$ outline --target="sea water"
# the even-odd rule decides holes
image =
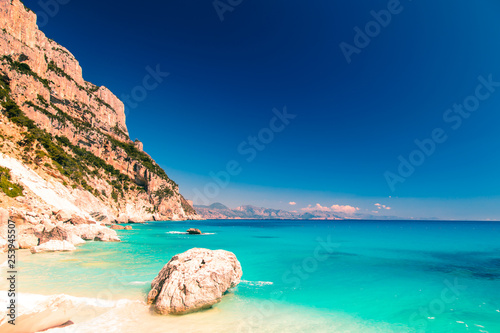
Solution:
[[[117,243],[87,242],[74,252],[31,254],[26,250],[18,253],[19,268],[18,287],[24,299],[41,295],[65,294],[74,296],[79,310],[74,319],[75,325],[54,332],[234,332],[500,332],[500,223],[491,222],[429,221],[267,221],[253,220],[154,222],[134,226],[133,230],[117,231],[123,242]],[[183,316],[161,316],[154,314],[144,302],[152,281],[172,256],[194,247],[228,250],[236,254],[243,268],[242,282],[225,296],[221,302],[209,310]],[[204,235],[186,235],[185,230],[192,227],[201,229]],[[6,284],[2,280],[0,287],[5,290]]]

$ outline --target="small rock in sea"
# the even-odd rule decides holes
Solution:
[[[199,229],[191,228],[186,231],[189,234],[202,234],[202,233]]]
[[[110,227],[110,228],[114,230],[132,230],[132,226],[123,226],[115,224]]]
[[[121,230],[125,229],[125,227],[120,225],[115,224],[110,227],[110,228],[114,230]]]
[[[154,310],[161,314],[183,314],[211,307],[221,301],[223,294],[229,289],[239,284],[242,274],[241,265],[233,253],[222,250],[211,251],[207,249],[195,248],[174,256],[162,269],[152,283],[147,302],[153,305]]]

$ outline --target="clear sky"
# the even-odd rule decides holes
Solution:
[[[131,138],[143,141],[145,148],[179,185],[182,193],[197,203],[220,202],[233,207],[243,204],[297,210],[318,204],[324,207],[348,205],[359,208],[359,212],[407,217],[431,217],[461,219],[500,219],[500,82],[500,2],[493,0],[476,2],[445,0],[359,1],[221,0],[214,5],[213,0],[123,1],[71,0],[65,5],[56,0],[24,0],[26,5],[40,14],[39,23],[46,35],[69,49],[81,63],[85,80],[108,87],[119,97],[130,96],[126,106],[127,123]],[[158,83],[147,77],[150,71],[159,71]],[[210,177],[211,172],[219,175],[219,182]]]

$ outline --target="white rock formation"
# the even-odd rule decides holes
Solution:
[[[35,254],[36,253],[46,252],[67,251],[72,251],[76,250],[76,247],[71,243],[67,241],[53,240],[52,240],[37,246],[35,246],[30,249],[31,253]]]
[[[210,307],[221,301],[223,294],[229,289],[239,284],[242,274],[241,265],[233,253],[222,250],[211,251],[207,249],[195,248],[175,256],[166,264],[153,281],[148,296],[148,304],[153,304],[154,310],[161,314],[183,314]]]
[[[99,225],[95,224],[82,224],[74,226],[69,225],[65,228],[71,232],[85,240],[89,240],[102,241],[106,242],[113,241],[119,242],[120,238],[117,235],[116,231],[104,226]]]
[[[36,195],[40,198],[47,204],[53,207],[58,213],[60,220],[71,218],[74,215],[83,217],[88,220],[94,220],[87,212],[89,207],[94,207],[92,209],[107,212],[107,207],[99,200],[87,192],[78,189],[71,189],[65,186],[61,183],[53,180],[46,180],[19,161],[4,154],[0,153],[0,166],[9,168],[12,176],[16,178],[19,183],[28,188]],[[86,200],[82,200],[82,192],[88,193]]]

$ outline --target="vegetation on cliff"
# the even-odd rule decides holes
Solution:
[[[10,88],[9,84],[10,80],[5,73],[0,76],[0,95],[3,112],[12,122],[19,126],[25,127],[27,130],[24,134],[24,139],[18,143],[25,148],[25,151],[31,151],[35,147],[41,145],[52,160],[58,170],[62,175],[66,176],[87,190],[98,196],[102,194],[89,186],[85,178],[92,174],[98,176],[98,170],[102,170],[120,182],[126,181],[131,182],[130,178],[120,172],[100,158],[86,150],[71,144],[68,138],[61,136],[53,136],[37,126],[35,122],[28,118],[15,102],[10,97]],[[46,110],[33,104],[32,102],[28,102],[29,105],[44,113],[52,116],[59,120],[64,121],[64,118],[71,118],[62,111],[59,112],[65,116],[55,116]],[[46,153],[37,148],[36,152],[38,157],[43,157]],[[122,184],[113,186],[121,192]]]
[[[5,55],[1,58],[2,61],[7,63],[9,64],[11,69],[16,71],[21,74],[28,75],[33,77],[38,81],[42,83],[47,89],[50,89],[49,82],[47,79],[44,79],[40,77],[37,73],[33,72],[28,64],[22,62],[16,61],[13,60],[11,56]]]
[[[22,186],[12,182],[10,171],[9,169],[2,167],[0,167],[0,189],[8,196],[13,198],[19,196],[21,196],[23,191],[23,187]]]
[[[113,145],[114,148],[119,147],[123,149],[127,154],[130,158],[138,161],[149,171],[157,175],[171,184],[175,189],[179,186],[168,177],[165,171],[157,164],[145,153],[137,149],[133,143],[127,143],[117,140],[112,137],[108,135],[107,137]]]
[[[168,177],[164,170],[143,150],[141,144],[134,143],[130,140],[125,120],[124,104],[108,89],[85,81],[82,76],[82,69],[73,55],[62,46],[46,37],[38,28],[35,15],[27,14],[19,4],[19,0],[14,0],[0,14],[0,51],[0,107],[3,120],[0,124],[0,150],[9,157],[19,160],[31,168],[43,178],[59,181],[66,187],[83,189],[93,194],[96,198],[88,196],[83,192],[75,191],[90,201],[98,199],[99,212],[116,219],[144,220],[154,218],[186,218],[197,213],[179,192],[178,185]],[[17,24],[9,24],[14,18]]]

